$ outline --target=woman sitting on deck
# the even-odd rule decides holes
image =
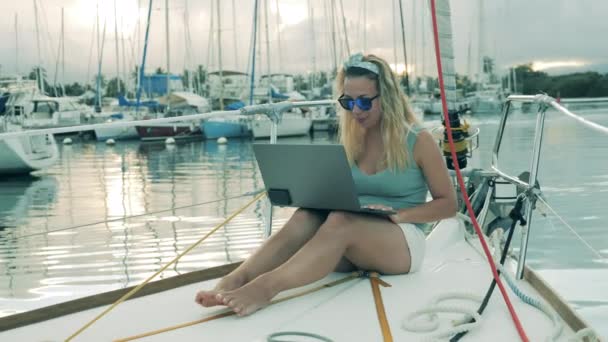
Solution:
[[[213,290],[201,291],[196,295],[196,302],[203,306],[228,305],[240,316],[248,315],[267,305],[279,292],[308,284],[321,279],[333,271],[346,272],[358,269],[378,271],[383,274],[402,274],[418,270],[422,264],[425,248],[425,236],[418,224],[435,221],[456,215],[456,197],[442,155],[431,134],[422,128],[415,118],[409,106],[407,98],[400,88],[398,79],[385,60],[375,56],[357,54],[350,57],[336,77],[336,91],[341,95],[338,101],[344,109],[340,116],[340,139],[345,148],[361,203],[373,208],[397,210],[397,214],[388,217],[367,215],[340,211],[298,209],[284,226],[261,245],[259,249],[236,269],[221,280]],[[426,203],[426,195],[429,190],[433,199]]]

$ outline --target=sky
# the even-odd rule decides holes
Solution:
[[[510,66],[533,62],[536,69],[552,73],[592,70],[608,73],[608,46],[605,42],[608,31],[608,0],[451,0],[456,69],[458,73],[472,75],[478,70],[480,57],[486,55],[495,59],[498,70],[504,73]],[[117,75],[117,59],[120,75],[126,74],[124,64],[131,71],[136,64],[141,64],[149,0],[117,0],[115,17],[113,0],[40,0],[20,1],[0,0],[0,75],[26,73],[39,63],[46,69],[50,79],[65,77],[66,82],[84,82],[93,80],[99,66],[98,44],[102,45],[101,72],[111,77]],[[374,53],[385,58],[400,71],[405,64],[397,0],[334,0],[335,35],[331,35],[331,0],[259,0],[256,73],[278,72],[297,73],[331,69],[334,64],[340,64],[350,52]],[[145,71],[153,72],[158,66],[167,69],[167,58],[171,72],[180,72],[199,64],[207,65],[209,70],[223,69],[250,71],[254,8],[254,0],[220,0],[220,39],[218,43],[217,0],[203,0],[169,0],[167,13],[164,0],[153,0]],[[402,0],[408,68],[415,75],[436,75],[429,11],[426,0]],[[62,7],[64,12],[64,44],[65,58],[60,58],[61,18]],[[166,17],[168,12],[169,46],[167,50]],[[99,34],[95,31],[99,6]],[[334,60],[331,46],[337,46]]]

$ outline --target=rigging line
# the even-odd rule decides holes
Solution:
[[[600,255],[602,254],[594,248],[575,231],[573,227],[564,220],[546,201],[539,196],[536,198],[541,201],[563,224],[567,227],[569,228],[573,235],[574,235],[588,248],[592,251],[594,255],[602,260],[606,260],[605,256]]]
[[[88,84],[90,76],[91,71],[91,67],[93,54],[93,50],[95,39],[96,27],[94,23],[93,26],[91,33],[91,36],[89,52],[89,56],[87,70],[85,82],[84,81],[85,85]]]
[[[347,56],[351,56],[351,51],[348,36],[348,35],[345,12],[344,11],[343,0],[340,0],[340,9],[342,16],[342,28],[344,32],[345,44],[347,55]],[[366,29],[364,26],[364,30]]]
[[[46,19],[46,12],[44,6],[44,2],[39,0],[35,0],[38,4],[40,12],[38,18],[41,32],[43,36],[44,43],[41,50],[42,53],[48,53],[50,56],[53,52],[53,45],[52,38],[49,31],[48,22]]]
[[[262,192],[227,218],[221,223],[217,225],[208,233],[181,253],[160,269],[115,302],[110,306],[67,338],[65,342],[72,341],[77,336],[88,328],[120,304],[128,299],[137,292],[158,275],[165,271],[169,267],[191,251],[203,242],[210,236],[254,203],[255,203],[267,194],[266,193]]]
[[[555,101],[551,101],[550,105],[562,113],[582,123],[588,127],[604,133],[608,134],[608,127],[603,126],[586,119],[570,111]]]
[[[401,27],[401,34],[403,51],[404,61],[404,70],[403,77],[405,80],[406,95],[410,96],[409,74],[408,67],[407,50],[406,43],[405,28],[405,24],[403,14],[403,5],[402,0],[399,0],[399,12]],[[397,66],[395,64],[395,70],[397,70]]]
[[[452,132],[452,128],[450,124],[448,107],[446,95],[446,85],[444,79],[444,72],[442,64],[442,53],[446,53],[446,56],[451,57],[451,47],[447,47],[446,51],[441,51],[437,13],[443,10],[449,11],[449,1],[445,0],[440,3],[441,8],[437,11],[435,0],[430,0],[435,51],[435,55],[437,63],[438,77],[441,93],[441,99],[444,118],[452,159],[457,160]],[[528,342],[529,340],[511,302],[504,286],[501,281],[486,242],[483,238],[483,233],[475,217],[473,208],[469,200],[465,194],[466,188],[458,162],[454,164],[457,178],[468,212],[471,217],[475,229],[483,248],[494,278],[495,279],[517,331],[522,341]],[[447,32],[451,39],[451,27],[450,25]],[[447,23],[452,25],[448,15]],[[441,22],[445,24],[446,20]]]
[[[46,29],[44,33],[46,37],[46,46],[45,48],[49,53],[52,59],[58,62],[59,56],[59,52],[55,56],[54,43],[53,36],[51,35],[50,28],[48,22],[46,10],[43,1],[39,1],[40,6],[42,14],[42,21],[41,25],[45,27]],[[57,87],[56,89],[56,84],[53,84],[53,89],[56,96]],[[57,68],[55,71],[55,78],[57,75]]]
[[[264,190],[255,190],[257,191],[250,192],[237,196],[223,198],[211,201],[203,202],[184,206],[174,207],[167,209],[152,212],[148,212],[141,214],[128,216],[124,216],[119,218],[113,219],[94,222],[75,226],[61,228],[59,229],[15,237],[3,241],[14,241],[37,236],[45,235],[50,233],[54,233],[64,231],[90,226],[106,223],[121,221],[165,212],[170,211],[194,207],[234,199],[255,195],[263,191]]]

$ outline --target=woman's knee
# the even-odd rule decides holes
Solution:
[[[319,221],[323,219],[323,215],[322,211],[318,210],[302,208],[298,208],[294,213],[291,218],[299,222],[304,222]]]
[[[350,224],[355,220],[356,214],[344,211],[332,211],[328,216],[325,222],[329,225],[336,226],[344,226]]]
[[[303,237],[307,237],[317,231],[324,219],[320,213],[309,209],[297,209],[284,227],[280,230],[278,234],[282,235],[289,239]]]
[[[354,221],[354,214],[346,212],[340,211],[334,211],[329,214],[327,218],[323,224],[320,228],[320,232],[327,234],[336,235],[341,237],[349,234],[349,232],[352,232],[352,225]]]

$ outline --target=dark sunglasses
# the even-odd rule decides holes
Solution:
[[[369,111],[372,107],[372,101],[380,96],[380,94],[375,95],[377,96],[371,97],[359,97],[355,99],[344,95],[340,96],[338,99],[339,104],[345,109],[351,111],[354,109],[355,105],[364,111]]]

